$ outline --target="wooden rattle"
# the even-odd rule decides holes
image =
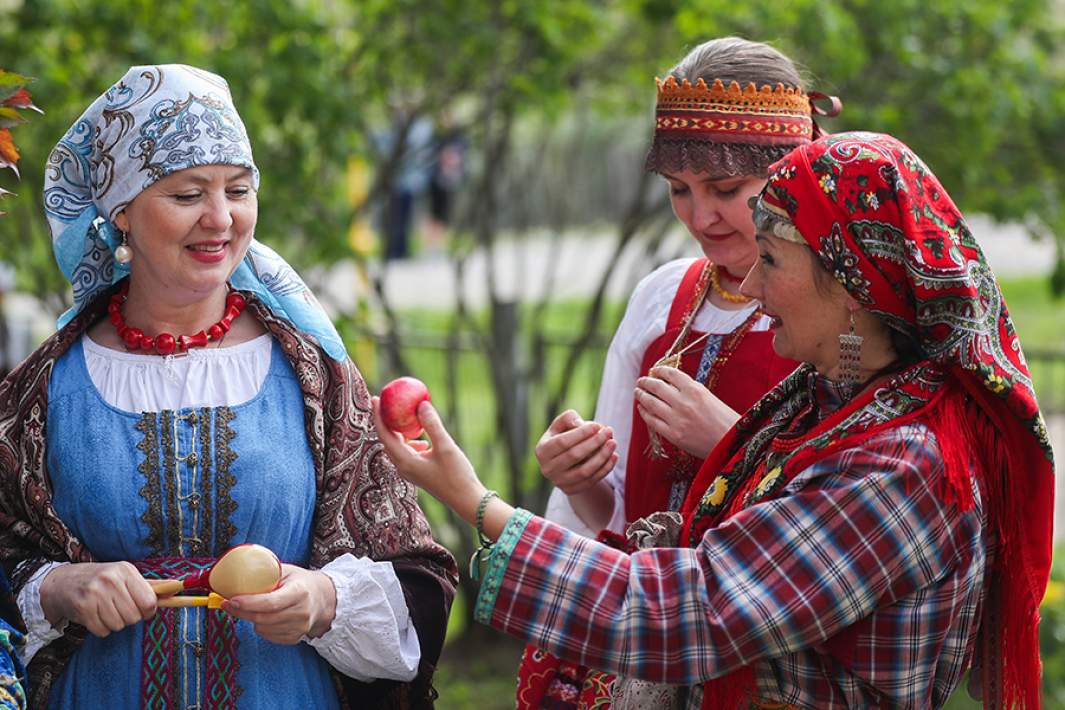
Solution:
[[[223,599],[244,594],[257,594],[272,591],[278,586],[281,576],[281,563],[271,550],[258,544],[244,544],[232,548],[222,555],[212,566],[180,580],[153,581],[153,589],[159,599],[158,606],[165,607],[206,606],[214,609]],[[186,589],[205,589],[210,592],[210,596],[192,597],[176,597],[171,595]],[[214,597],[218,600],[211,604]]]

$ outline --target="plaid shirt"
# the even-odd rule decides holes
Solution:
[[[963,513],[940,501],[943,469],[937,444],[925,426],[911,423],[882,433],[856,448],[826,457],[796,476],[781,497],[752,506],[707,532],[696,549],[660,548],[626,554],[577,535],[522,510],[512,518],[495,548],[476,607],[477,619],[559,656],[588,666],[650,681],[692,685],[753,663],[762,700],[810,708],[941,707],[956,687],[971,659],[980,616],[987,552],[984,515],[978,488],[974,482],[975,508]],[[827,649],[836,633],[855,625],[861,630],[845,659]]]

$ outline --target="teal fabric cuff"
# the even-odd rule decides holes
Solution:
[[[518,508],[510,518],[492,549],[477,599],[474,612],[475,620],[486,625],[490,623],[491,617],[507,566],[511,555],[533,514],[526,510]]]

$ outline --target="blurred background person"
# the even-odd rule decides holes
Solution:
[[[428,252],[438,253],[446,250],[445,238],[452,220],[455,200],[466,176],[466,156],[468,148],[464,133],[455,123],[450,113],[444,111],[439,120],[434,141],[434,157],[431,176],[428,187],[429,201],[429,212],[426,228],[426,248]]]
[[[385,238],[384,257],[385,261],[405,259],[411,255],[411,234],[415,219],[417,198],[425,193],[429,185],[432,172],[433,156],[433,129],[431,120],[425,116],[418,116],[410,121],[401,113],[394,119],[392,129],[384,136],[380,146],[382,154],[388,155],[395,150],[397,141],[403,141],[403,149],[391,182],[387,200],[381,218]]]

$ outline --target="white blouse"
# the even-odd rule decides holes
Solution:
[[[186,357],[151,357],[113,350],[97,344],[86,335],[81,338],[90,379],[107,403],[119,409],[136,412],[197,407],[235,406],[253,399],[263,385],[270,366],[273,339],[268,333],[232,347],[191,349]],[[416,675],[420,659],[420,644],[407,607],[402,588],[390,562],[379,562],[346,554],[326,564],[321,570],[331,579],[336,590],[336,613],[331,629],[317,639],[302,638],[338,671],[363,682],[381,678],[410,682]],[[40,585],[49,571],[68,562],[52,562],[38,570],[18,594],[18,603],[29,632],[21,656],[27,665],[35,653],[64,632],[66,621],[54,629],[45,618],[40,603]]]
[[[695,260],[687,257],[666,263],[641,280],[633,292],[622,320],[608,349],[595,412],[594,421],[612,428],[617,445],[618,462],[604,480],[612,487],[614,495],[614,509],[607,528],[618,533],[624,533],[624,485],[632,426],[635,386],[647,348],[665,332],[672,304],[684,275]],[[693,330],[715,334],[728,334],[740,327],[757,307],[757,301],[736,310],[724,310],[706,299],[695,315],[692,326]],[[551,493],[545,514],[546,518],[585,536],[593,538],[599,533],[590,529],[574,511],[567,496],[556,488]],[[770,317],[762,317],[752,326],[752,332],[769,330]]]

